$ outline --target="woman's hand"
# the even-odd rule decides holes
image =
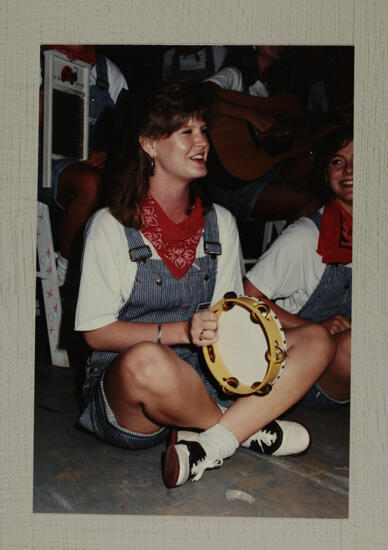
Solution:
[[[189,338],[192,343],[197,346],[200,347],[206,346],[215,343],[218,339],[218,329],[217,316],[214,312],[208,311],[199,311],[194,314],[189,323],[188,330]]]
[[[323,325],[328,329],[331,335],[334,335],[338,333],[343,332],[351,328],[351,323],[349,319],[341,316],[342,315],[337,315],[321,323]]]

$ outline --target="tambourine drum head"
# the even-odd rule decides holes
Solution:
[[[268,346],[265,334],[261,328],[260,324],[253,323],[250,319],[250,311],[242,307],[233,307],[231,310],[223,312],[219,319],[219,324],[218,328],[219,336],[218,347],[221,355],[228,369],[243,383],[249,386],[255,382],[261,382],[264,378],[267,372],[268,364],[265,356]]]

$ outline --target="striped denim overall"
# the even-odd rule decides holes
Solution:
[[[297,315],[305,319],[316,323],[320,323],[336,315],[351,318],[352,268],[342,264],[328,264],[316,288],[306,303],[302,308]],[[315,383],[308,393],[301,399],[300,404],[309,408],[322,409],[333,408],[349,402],[349,400],[343,401],[338,401],[327,396],[318,383]],[[316,225],[320,230],[321,215],[320,211],[308,216]]]
[[[351,317],[352,268],[342,264],[328,264],[316,288],[306,303],[298,313],[298,316],[316,323],[320,323],[336,315],[340,315],[344,317]],[[319,231],[320,227],[321,217],[321,212],[316,212],[309,217],[316,225]]]
[[[100,143],[100,140],[97,134],[98,123],[105,112],[109,110],[113,110],[115,105],[109,93],[109,85],[107,67],[107,62],[105,56],[97,56],[96,65],[96,84],[89,87],[89,116],[88,120],[89,132],[88,148],[89,156],[93,150],[106,150],[106,143]],[[105,140],[108,138],[105,135]]]
[[[131,228],[124,227],[128,243],[130,259],[137,262],[137,272],[131,295],[119,312],[118,319],[126,321],[152,323],[160,323],[183,321],[190,319],[196,311],[199,304],[212,301],[217,271],[217,257],[221,252],[216,212],[212,210],[205,215],[204,244],[206,255],[196,259],[186,274],[178,280],[170,272],[160,258],[152,258],[150,249],[144,242],[140,232]],[[105,410],[101,401],[100,380],[105,369],[118,354],[114,352],[94,351],[88,359],[83,393],[86,407],[79,420],[82,426],[95,433],[101,438],[115,445],[136,447],[132,440],[129,446],[123,443],[121,434],[106,422],[103,417]],[[223,394],[207,369],[198,348],[192,345],[176,345],[171,348],[183,359],[191,364],[199,374],[212,398],[226,407],[232,403],[232,399],[223,399]],[[142,440],[137,448],[154,445],[160,441],[150,437],[149,445]],[[160,439],[167,437],[164,432]]]

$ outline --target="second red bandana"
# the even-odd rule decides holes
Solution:
[[[345,265],[351,263],[352,259],[352,216],[343,209],[338,201],[335,199],[325,206],[322,216],[317,252],[322,256],[322,262],[327,264],[340,263]]]

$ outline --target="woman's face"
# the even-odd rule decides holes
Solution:
[[[192,118],[187,121],[181,128],[172,133],[169,137],[160,139],[153,144],[154,152],[151,156],[154,156],[156,161],[156,174],[168,176],[170,181],[174,178],[181,181],[188,182],[206,175],[207,171],[206,162],[209,149],[209,142],[207,136],[207,127],[202,119]]]
[[[334,194],[345,209],[345,210],[352,214],[353,198],[353,140],[349,144],[340,149],[329,159],[328,166],[328,174],[329,184]]]
[[[267,60],[274,61],[280,59],[280,58],[286,48],[283,46],[260,45],[262,46],[256,46],[256,52],[263,57],[269,59]]]

